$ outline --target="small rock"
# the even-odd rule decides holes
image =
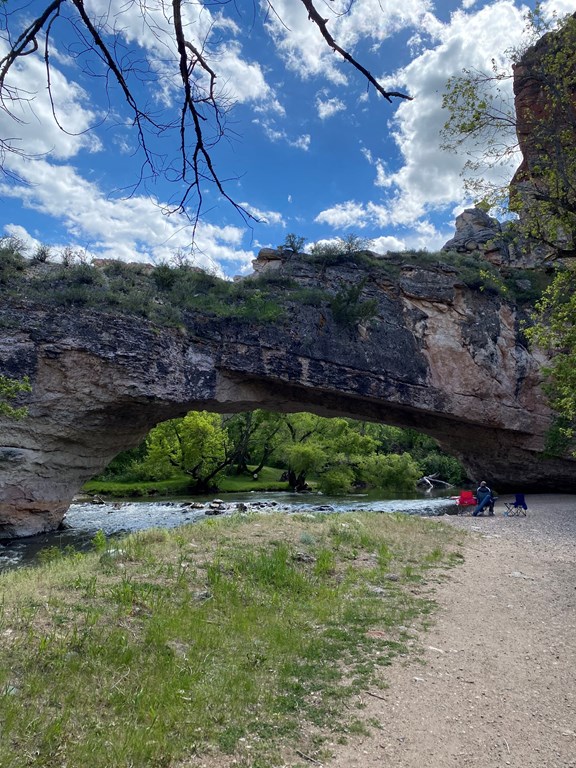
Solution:
[[[311,555],[307,553],[297,552],[293,555],[292,559],[296,561],[303,562],[311,563],[315,562],[315,558]]]

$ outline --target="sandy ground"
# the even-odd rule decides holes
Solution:
[[[418,638],[422,648],[421,661],[398,662],[384,673],[390,688],[377,694],[383,699],[365,696],[363,715],[381,724],[369,736],[351,740],[348,745],[335,747],[335,757],[324,764],[327,768],[379,767],[412,768],[472,767],[479,768],[576,768],[576,496],[545,495],[528,497],[529,510],[527,518],[503,517],[505,496],[497,502],[495,518],[445,517],[441,519],[471,532],[465,553],[465,563],[451,572],[451,578],[437,585],[435,597],[439,606],[432,629]]]

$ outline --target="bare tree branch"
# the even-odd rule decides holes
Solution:
[[[413,99],[408,95],[397,91],[390,92],[386,91],[368,70],[362,65],[348,52],[339,46],[329,32],[327,28],[327,24],[328,20],[321,17],[311,0],[300,0],[303,4],[308,12],[309,19],[316,24],[329,47],[340,54],[344,59],[361,72],[364,76],[374,87],[388,102],[392,102],[392,97],[409,100]]]
[[[163,176],[183,186],[183,191],[166,211],[186,212],[196,228],[204,203],[202,184],[206,181],[215,186],[219,194],[235,208],[245,221],[257,220],[248,210],[234,200],[226,190],[226,181],[215,168],[213,150],[217,143],[230,133],[226,127],[227,100],[218,85],[218,73],[213,64],[207,44],[214,27],[209,30],[200,44],[189,38],[184,13],[186,0],[171,0],[162,8],[164,21],[172,31],[168,38],[163,24],[157,24],[152,12],[143,0],[132,0],[113,17],[111,11],[98,18],[85,6],[85,0],[48,0],[44,8],[12,41],[8,21],[17,15],[8,4],[3,6],[2,13],[6,23],[3,41],[8,50],[0,61],[0,108],[16,123],[23,123],[23,118],[13,108],[22,102],[33,103],[36,94],[18,86],[17,62],[38,51],[44,62],[48,98],[54,121],[63,132],[68,133],[66,120],[61,117],[54,91],[52,53],[62,24],[68,24],[77,38],[66,50],[80,65],[86,75],[104,79],[104,92],[109,97],[109,110],[96,124],[106,121],[115,110],[110,94],[116,85],[129,111],[143,160],[139,179],[130,187],[135,191],[145,179]],[[165,62],[175,62],[180,92],[177,115],[166,116],[140,101],[135,84],[135,77],[146,84],[159,77],[151,61],[124,46],[120,26],[122,16],[133,5],[139,3],[144,26],[167,51]],[[312,0],[300,0],[328,46],[359,71],[389,103],[393,98],[410,99],[408,95],[394,91],[386,91],[370,72],[334,40]],[[0,170],[17,177],[6,162],[8,155],[26,156],[26,148],[14,139],[0,136]],[[163,136],[168,142],[171,131],[178,131],[178,166],[171,165],[169,153],[165,156],[158,154],[152,140]],[[274,0],[267,0],[268,11],[286,26],[274,6]],[[354,2],[350,0],[347,8],[337,15],[349,14]],[[230,0],[215,0],[215,5],[224,6]],[[93,125],[80,132],[92,130]]]

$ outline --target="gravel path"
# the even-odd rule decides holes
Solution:
[[[369,736],[335,748],[335,757],[325,768],[384,767],[405,768],[505,768],[576,768],[576,495],[528,496],[529,512],[526,518],[503,517],[505,496],[498,499],[495,518],[445,517],[441,520],[471,532],[465,551],[465,563],[453,571],[450,578],[437,586],[435,595],[439,608],[433,628],[420,638],[424,663],[413,661],[388,668],[385,675],[390,686],[381,699],[365,696],[363,716],[381,724]]]

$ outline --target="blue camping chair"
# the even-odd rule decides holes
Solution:
[[[505,505],[507,511],[505,513],[506,516],[527,516],[527,505],[525,499],[525,495],[522,493],[516,493],[515,496],[514,502],[506,502]]]

